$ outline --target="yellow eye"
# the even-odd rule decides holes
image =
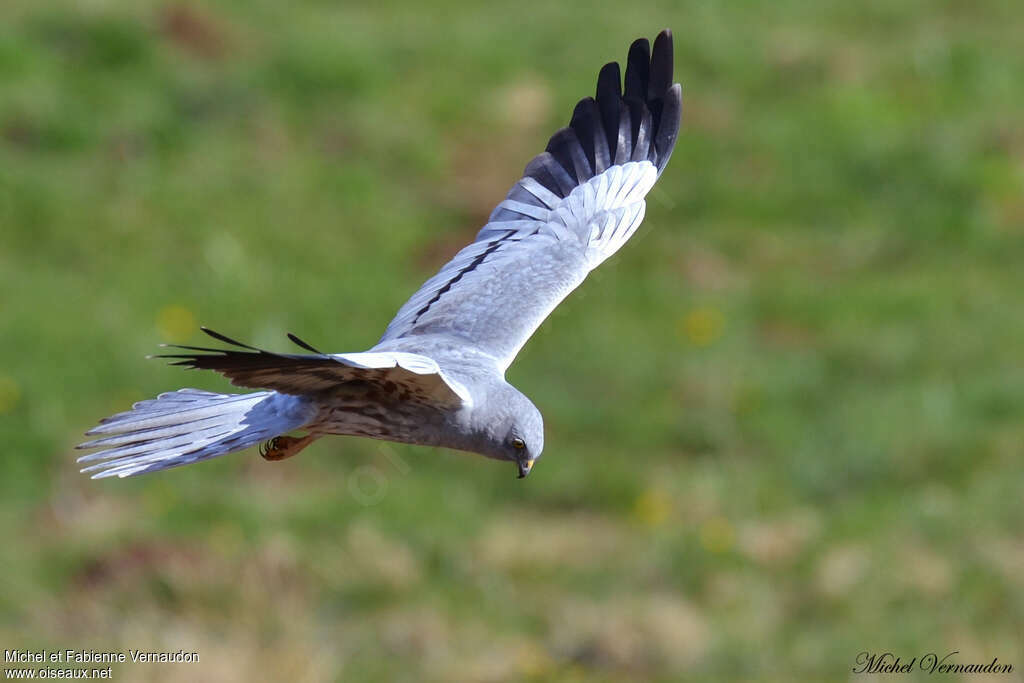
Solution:
[[[522,439],[518,438],[512,438],[511,444],[515,449],[520,450],[525,449],[526,445]]]

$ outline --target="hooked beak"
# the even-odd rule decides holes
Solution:
[[[531,471],[535,460],[524,460],[526,459],[518,461],[518,468],[519,472],[518,477],[520,479],[525,478]]]

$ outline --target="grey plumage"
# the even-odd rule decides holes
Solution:
[[[569,126],[555,133],[544,152],[533,159],[473,242],[463,249],[402,306],[376,346],[362,353],[326,354],[290,334],[292,341],[312,354],[280,354],[258,349],[206,329],[207,334],[233,348],[175,347],[178,352],[165,355],[181,366],[219,371],[237,385],[262,391],[232,395],[184,389],[136,404],[131,411],[108,418],[88,433],[99,437],[78,447],[102,449],[79,459],[94,477],[130,476],[207,459],[270,440],[264,454],[271,460],[291,456],[321,434],[347,434],[409,443],[450,447],[516,463],[523,477],[543,450],[543,420],[534,403],[504,380],[504,372],[542,321],[594,269],[626,243],[644,219],[645,197],[666,165],[674,147],[680,123],[681,87],[672,83],[672,43],[669,31],[662,31],[651,48],[644,38],[632,43],[626,64],[624,90],[620,89],[619,65],[611,62],[600,71],[595,97],[579,101]],[[298,428],[310,434],[302,439],[280,436]]]
[[[162,394],[155,399],[135,403],[132,410],[105,419],[88,433],[100,437],[81,444],[77,448],[100,448],[104,449],[79,458],[79,462],[92,463],[81,469],[97,478],[115,476],[124,477],[191,463],[243,449],[304,425],[318,412],[311,398],[263,391],[240,395],[218,394],[190,388]]]

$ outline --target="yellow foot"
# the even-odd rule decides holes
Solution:
[[[260,446],[260,454],[265,460],[272,461],[278,461],[286,459],[298,454],[302,450],[311,443],[317,439],[319,435],[310,434],[304,437],[279,436],[269,440]]]

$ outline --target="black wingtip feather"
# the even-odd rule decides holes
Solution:
[[[658,155],[657,166],[659,174],[663,171],[670,158],[677,139],[682,113],[682,100],[681,85],[677,83],[670,87],[667,96],[664,100],[659,122],[656,129],[655,146]]]
[[[582,99],[575,109],[568,128],[558,131],[551,137],[545,154],[531,161],[523,172],[563,199],[577,185],[605,169],[606,164],[602,152],[607,145],[607,164],[620,164],[632,160],[649,159],[661,174],[672,152],[678,135],[681,112],[681,90],[678,84],[673,85],[673,42],[671,30],[665,29],[658,34],[653,45],[645,38],[636,39],[630,46],[623,74],[617,61],[608,63],[599,71],[595,97]]]
[[[601,70],[598,77],[595,98],[601,116],[601,120],[611,158],[614,160],[617,141],[617,134],[619,123],[619,102],[621,98],[621,76],[618,62],[612,62],[605,65]]]
[[[638,160],[636,152],[638,146],[643,143],[644,139],[640,132],[647,115],[647,108],[645,102],[637,98],[624,96],[623,100],[629,111],[631,125],[630,130],[629,147],[630,159],[634,161]]]
[[[651,57],[648,87],[646,96],[648,100],[662,100],[672,84],[673,72],[673,44],[670,30],[663,30],[655,40]]]
[[[299,347],[316,354],[323,355],[327,355],[315,348],[292,333],[288,332],[287,335],[288,338]]]
[[[232,350],[188,345],[166,344],[165,347],[168,348],[194,351],[198,351],[206,353],[219,353],[217,354],[238,353]],[[170,357],[165,354],[160,354],[155,357]]]
[[[598,148],[598,135],[604,137],[595,100],[588,97],[579,101],[574,111],[569,127],[574,130],[592,171],[597,174],[606,164],[602,164],[600,170],[597,161],[602,157]]]
[[[649,81],[650,61],[650,44],[646,38],[641,38],[634,41],[629,50],[627,60],[624,98],[637,98],[642,100],[646,99],[648,92],[647,85]]]
[[[574,184],[584,182],[586,178],[581,178],[577,171],[578,164],[574,161],[574,151],[578,144],[577,136],[571,128],[566,127],[559,130],[551,137],[545,151],[549,153],[571,177]]]
[[[208,335],[218,340],[241,348],[245,348],[253,351],[262,352],[262,350],[235,340],[202,325],[200,329]]]

